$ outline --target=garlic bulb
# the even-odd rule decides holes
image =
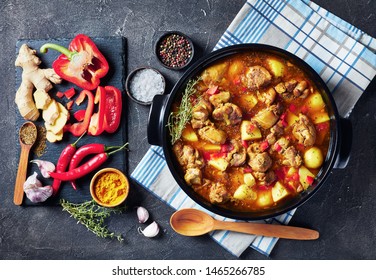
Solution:
[[[33,175],[29,176],[25,182],[23,186],[24,191],[27,197],[30,201],[34,203],[43,202],[49,198],[52,194],[52,190],[53,191],[51,186],[43,186],[41,182],[37,179],[37,173],[35,172],[34,171]]]
[[[140,207],[137,208],[137,214],[139,222],[140,223],[144,223],[148,220],[149,216],[149,212],[145,208],[140,206]]]
[[[51,172],[55,171],[55,166],[52,162],[41,160],[32,160],[31,163],[33,163],[37,164],[38,168],[39,168],[41,173],[44,178],[50,178],[49,172]]]
[[[157,236],[159,232],[159,228],[158,224],[154,221],[143,230],[139,227],[138,230],[140,234],[142,234],[147,237],[151,238]]]

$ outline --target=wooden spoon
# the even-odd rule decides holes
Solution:
[[[237,222],[219,221],[214,219],[209,215],[199,210],[190,208],[188,209],[183,209],[176,212],[171,216],[170,223],[173,229],[179,234],[187,236],[197,236],[202,235],[214,230],[227,230],[251,234],[272,237],[301,240],[311,240],[319,238],[319,232],[309,229],[289,226],[270,224],[265,224],[242,222]]]
[[[31,148],[35,142],[37,137],[37,129],[34,123],[30,122],[25,122],[21,127],[19,131],[19,139],[21,150],[18,168],[14,192],[14,205],[21,205],[22,203],[24,194],[23,185],[26,179],[28,162],[29,154]]]

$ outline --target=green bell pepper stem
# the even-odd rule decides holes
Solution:
[[[40,52],[43,53],[47,53],[48,49],[52,49],[57,51],[63,54],[68,57],[69,60],[71,60],[73,56],[77,54],[78,52],[75,51],[73,52],[66,48],[62,46],[55,44],[51,43],[47,43],[42,46],[41,45]]]

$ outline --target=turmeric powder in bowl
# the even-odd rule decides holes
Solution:
[[[112,168],[106,168],[97,172],[94,176],[91,181],[90,188],[90,192],[92,197],[99,205],[107,207],[114,207],[119,205],[124,202],[128,195],[129,189],[129,183],[127,177],[120,171],[116,169]]]

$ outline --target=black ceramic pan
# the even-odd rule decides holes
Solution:
[[[321,78],[309,65],[299,58],[292,54],[284,50],[272,46],[259,44],[242,44],[224,48],[213,52],[199,60],[191,66],[186,71],[176,84],[169,95],[159,95],[154,97],[149,116],[148,129],[148,140],[150,144],[155,145],[162,146],[168,166],[173,176],[184,192],[196,202],[205,208],[217,214],[230,218],[246,220],[255,220],[271,218],[287,212],[295,208],[300,206],[316,193],[323,185],[333,168],[342,168],[346,167],[350,153],[352,133],[351,132],[351,123],[346,119],[340,118],[333,98],[328,88]],[[323,165],[312,186],[294,198],[280,205],[276,208],[255,212],[243,212],[235,211],[211,204],[195,193],[191,187],[184,182],[184,175],[180,167],[174,156],[172,149],[171,141],[167,124],[173,103],[179,99],[188,81],[197,76],[207,67],[224,58],[236,54],[249,51],[264,52],[279,56],[288,60],[301,68],[314,81],[321,92],[330,116],[330,140],[328,152]]]

